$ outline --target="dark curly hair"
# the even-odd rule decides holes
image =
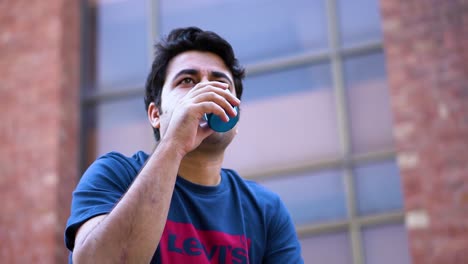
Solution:
[[[214,32],[202,30],[196,27],[188,27],[186,28],[180,28],[172,30],[168,36],[155,45],[155,56],[150,73],[148,76],[145,87],[145,106],[147,111],[150,103],[154,102],[157,107],[161,110],[161,100],[162,88],[165,82],[167,68],[170,61],[179,54],[184,52],[193,50],[210,52],[219,56],[224,62],[233,76],[236,93],[238,98],[241,99],[243,88],[242,80],[245,74],[244,68],[239,63],[235,56],[231,45],[224,39]],[[160,141],[160,132],[158,128],[153,128],[156,141]]]

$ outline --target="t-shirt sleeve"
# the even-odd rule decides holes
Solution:
[[[272,216],[272,219],[269,225],[267,233],[267,241],[266,252],[263,263],[266,264],[281,264],[285,263],[292,264],[300,264],[304,263],[301,254],[301,247],[290,215],[282,201],[278,197],[276,214]]]
[[[73,193],[72,198],[71,211],[65,231],[65,244],[70,251],[73,251],[76,233],[80,226],[88,220],[96,216],[109,213],[127,190],[131,183],[136,173],[130,166],[126,165],[123,157],[113,153],[109,153],[96,160],[86,171],[83,175]]]

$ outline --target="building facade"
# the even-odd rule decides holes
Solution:
[[[63,242],[63,231],[69,212],[71,193],[83,170],[99,155],[115,150],[131,156],[137,150],[151,151],[154,141],[143,105],[143,88],[152,58],[152,43],[175,27],[194,25],[217,32],[231,42],[241,63],[247,70],[238,135],[226,154],[225,166],[235,168],[244,177],[256,180],[280,194],[291,214],[300,238],[306,263],[416,263],[468,263],[468,53],[468,1],[398,0],[247,1],[119,0],[72,1],[59,0],[36,3],[21,0],[1,3],[0,70],[4,78],[0,85],[3,119],[1,126],[2,159],[0,169],[0,196],[4,202],[0,210],[0,261],[7,263],[64,263],[68,254]]]

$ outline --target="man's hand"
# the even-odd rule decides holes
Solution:
[[[229,121],[229,116],[235,117],[237,114],[233,107],[240,105],[240,100],[228,91],[230,85],[220,82],[213,81],[209,82],[202,82],[197,84],[184,96],[176,103],[172,112],[168,111],[163,114],[170,114],[168,123],[161,140],[167,140],[174,143],[182,156],[198,147],[203,140],[214,132],[207,126],[200,126],[200,121],[203,117],[205,113],[212,113],[219,116],[225,121]]]

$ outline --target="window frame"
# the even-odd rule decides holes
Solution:
[[[305,238],[311,236],[333,232],[348,232],[352,256],[352,264],[364,263],[365,256],[364,252],[361,229],[372,226],[390,224],[404,224],[404,210],[361,216],[358,212],[353,167],[360,164],[387,160],[396,158],[396,153],[394,147],[374,152],[354,154],[351,149],[350,122],[346,109],[348,109],[343,64],[345,57],[374,53],[383,52],[382,40],[375,41],[344,48],[341,47],[337,0],[326,0],[326,13],[329,50],[317,52],[306,52],[302,54],[271,59],[246,65],[246,76],[252,76],[286,68],[329,62],[332,70],[332,81],[337,117],[340,152],[340,156],[330,160],[314,160],[304,164],[298,164],[285,168],[275,168],[243,176],[250,179],[259,180],[265,180],[284,175],[293,175],[297,173],[308,171],[316,171],[329,168],[340,169],[343,173],[347,210],[347,219],[340,221],[308,224],[295,227],[300,238]],[[94,30],[96,12],[92,10],[88,1],[81,1],[81,19],[82,23],[81,36],[81,71],[80,110],[81,114],[80,127],[80,166],[82,173],[88,165],[89,154],[87,129],[88,125],[85,114],[88,107],[94,107],[102,103],[138,96],[144,97],[144,87],[122,87],[116,90],[108,89],[94,89],[90,92],[85,92],[90,85],[94,85],[95,76],[92,59],[96,56],[93,43],[95,39],[96,30]],[[147,0],[148,19],[147,32],[149,36],[148,51],[149,65],[153,58],[153,44],[158,40],[159,32],[158,16],[160,0]]]

